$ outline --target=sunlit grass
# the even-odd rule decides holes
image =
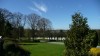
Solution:
[[[25,49],[30,51],[31,52],[31,56],[63,56],[64,46],[64,45],[57,44],[43,43],[23,43],[26,45],[21,45],[21,47],[23,47]],[[29,44],[29,45],[28,46],[28,44]]]

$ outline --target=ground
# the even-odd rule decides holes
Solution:
[[[31,56],[63,56],[64,54],[64,46],[65,45],[61,44],[56,43],[58,44],[48,43],[22,43],[22,45],[19,45],[25,49],[30,51],[31,52]],[[24,45],[23,46],[23,44],[24,44]]]

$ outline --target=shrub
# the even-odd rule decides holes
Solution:
[[[89,52],[89,55],[92,56],[100,56],[100,48],[91,48]]]
[[[33,42],[40,42],[40,40],[33,40]]]

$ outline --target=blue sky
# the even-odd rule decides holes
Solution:
[[[69,23],[70,25],[72,21],[71,20],[71,15],[72,15],[76,12],[78,11],[82,13],[84,17],[87,17],[88,19],[88,23],[91,29],[100,29],[100,9],[99,4],[100,6],[100,0],[0,0],[0,8],[5,8],[12,12],[21,12],[22,14],[26,14],[26,15],[31,13],[35,13],[50,20],[52,23],[53,28],[56,29],[69,29]]]

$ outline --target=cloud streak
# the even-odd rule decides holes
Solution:
[[[41,3],[40,4],[35,2],[33,2],[33,3],[37,10],[38,9],[40,11],[45,12],[46,14],[47,10],[47,6],[45,4]]]
[[[32,1],[33,6],[29,6],[28,8],[33,11],[40,15],[42,15],[42,13],[46,13],[48,9],[47,10],[47,6],[43,3],[37,3],[33,1],[33,3]]]

